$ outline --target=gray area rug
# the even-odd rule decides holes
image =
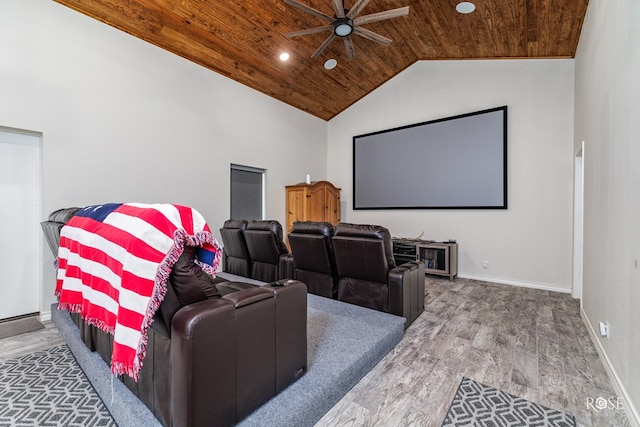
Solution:
[[[27,317],[13,320],[4,321],[0,323],[0,339],[6,338],[22,334],[24,333],[31,332],[44,328],[44,325],[34,316]]]
[[[401,340],[404,334],[404,318],[308,294],[308,371],[304,376],[239,423],[240,426],[312,426],[330,409],[381,359]],[[66,312],[58,311],[54,305],[52,309],[52,319],[95,388],[106,404],[113,417],[119,426],[159,426],[158,422],[147,408],[118,380],[113,381],[108,367],[97,353],[90,352],[80,340],[78,330]],[[234,276],[219,274],[233,280]]]
[[[490,426],[494,427],[513,426],[542,426],[575,427],[576,423],[574,416],[529,401],[509,394],[489,386],[476,382],[464,376],[443,422],[441,426]]]
[[[43,351],[35,352],[25,356],[0,362],[0,426],[78,426],[83,427],[116,425],[105,406],[76,362],[71,352],[65,344]]]

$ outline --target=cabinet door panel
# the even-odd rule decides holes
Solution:
[[[286,229],[288,234],[292,226],[295,221],[307,221],[305,198],[305,192],[303,188],[299,189],[289,189],[287,192],[287,205],[286,222],[287,220]]]
[[[328,188],[326,192],[325,199],[326,211],[325,216],[325,220],[331,223],[335,226],[340,222],[340,199],[339,192],[335,192]]]
[[[325,189],[322,187],[310,187],[308,193],[308,221],[325,221]]]

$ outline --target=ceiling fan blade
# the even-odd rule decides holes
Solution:
[[[370,1],[371,0],[358,0],[355,5],[351,8],[347,14],[348,19],[354,19],[360,12]]]
[[[408,15],[409,11],[409,6],[399,8],[376,13],[370,14],[355,18],[353,21],[354,25],[361,25],[388,19],[404,16]]]
[[[348,36],[344,38],[344,43],[348,58],[352,60],[355,59],[355,52],[351,36]]]
[[[334,7],[337,19],[338,18],[343,18],[345,17],[344,6],[343,0],[333,0]]]
[[[322,19],[328,22],[333,22],[334,18],[327,15],[319,11],[299,2],[296,0],[283,0],[288,4],[292,6],[296,7],[306,12]]]
[[[312,58],[317,58],[331,43],[337,36],[333,33],[323,42],[323,44],[313,53]]]
[[[333,30],[333,25],[328,25],[326,26],[316,27],[304,30],[302,30],[285,34],[286,38],[291,38],[316,33]]]
[[[361,27],[354,27],[354,33],[372,41],[379,43],[385,46],[387,46],[392,43],[392,40],[372,31],[366,29]]]

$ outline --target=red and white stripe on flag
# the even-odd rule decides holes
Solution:
[[[112,203],[102,205],[90,206],[80,210],[62,229],[58,257],[58,269],[56,287],[60,308],[79,313],[85,321],[114,335],[111,369],[114,374],[126,374],[136,379],[146,351],[146,333],[155,313],[165,294],[170,271],[186,245],[199,247],[199,258],[204,270],[214,275],[221,259],[221,250],[202,215],[190,207],[169,204]]]

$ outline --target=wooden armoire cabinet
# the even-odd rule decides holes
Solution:
[[[303,183],[294,185],[286,186],[286,234],[288,235],[294,222],[297,221],[318,221],[329,222],[335,226],[340,220],[340,193],[341,189],[336,187],[328,181],[317,181],[309,184]]]

